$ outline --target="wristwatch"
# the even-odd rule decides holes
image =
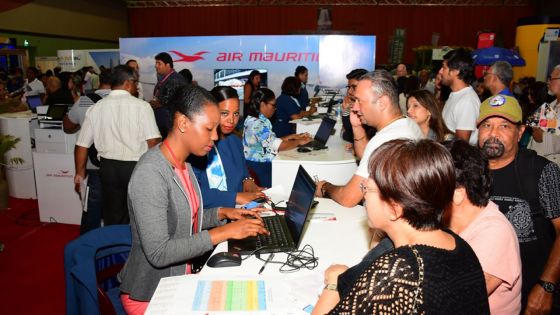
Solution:
[[[550,293],[554,293],[556,290],[556,285],[553,283],[542,280],[539,279],[537,283],[541,286],[542,286],[545,291],[545,292]]]
[[[332,291],[337,291],[337,284],[329,284],[325,285],[324,289]]]

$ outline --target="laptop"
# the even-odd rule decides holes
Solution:
[[[336,122],[337,121],[328,117],[323,117],[320,125],[312,141],[306,144],[301,145],[298,147],[305,147],[312,148],[315,150],[325,149],[327,147],[326,144],[331,134],[334,129]]]
[[[54,123],[59,122],[60,124],[63,120],[66,114],[70,105],[66,104],[52,104],[54,105],[49,105],[46,115],[45,119],[49,120],[49,121]]]
[[[26,99],[29,109],[34,113],[38,112],[37,111],[37,107],[39,106],[42,106],[43,104],[39,95],[30,95],[32,96],[27,96]]]
[[[287,205],[284,216],[279,215],[263,217],[264,224],[270,232],[270,235],[260,235],[256,237],[251,237],[241,240],[228,240],[228,251],[244,255],[253,253],[260,248],[258,254],[277,252],[290,252],[298,249],[302,238],[304,226],[313,202],[316,186],[313,180],[300,164]]]
[[[67,112],[70,105],[66,104],[52,104],[54,105],[49,105],[46,114],[39,119],[40,128],[58,128],[62,127],[64,118]]]

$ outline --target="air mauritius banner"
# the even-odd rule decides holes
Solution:
[[[256,69],[262,73],[263,83],[279,95],[284,77],[293,76],[296,67],[302,65],[310,69],[307,87],[310,97],[320,88],[343,88],[347,82],[345,75],[354,68],[375,69],[375,36],[317,35],[289,35],[287,36],[215,36],[191,37],[120,38],[120,62],[124,63],[131,58],[137,60],[140,68],[140,80],[143,84],[145,99],[151,100],[153,88],[157,82],[154,56],[161,52],[168,52],[174,60],[174,67],[177,72],[183,69],[189,69],[200,86],[210,89],[217,85],[230,85],[242,92],[242,88],[251,70]]]

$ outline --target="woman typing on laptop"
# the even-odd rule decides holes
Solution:
[[[244,133],[243,142],[245,157],[247,161],[247,165],[257,174],[261,186],[270,187],[272,172],[271,161],[276,155],[278,151],[294,149],[299,145],[309,143],[313,139],[307,134],[292,134],[279,138],[276,135],[272,130],[272,125],[269,119],[273,116],[276,110],[276,99],[274,94],[270,89],[264,88],[260,88],[254,94],[249,107],[248,115],[244,123]]]
[[[132,246],[128,260],[119,275],[121,282],[121,300],[127,314],[143,314],[161,278],[193,273],[191,260],[210,250],[217,244],[228,239],[239,239],[268,233],[264,227],[262,221],[254,211],[231,208],[217,208],[205,209],[197,182],[189,164],[184,162],[190,154],[205,155],[212,149],[214,141],[218,139],[217,132],[220,116],[218,107],[213,97],[205,90],[196,86],[185,86],[177,92],[171,104],[174,109],[173,126],[163,143],[151,149],[143,155],[136,166],[131,178],[128,191]],[[237,220],[224,225],[226,219]],[[243,216],[257,216],[249,219]]]

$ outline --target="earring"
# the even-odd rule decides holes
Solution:
[[[183,132],[185,131],[179,128],[179,130],[181,133],[185,133]]]

